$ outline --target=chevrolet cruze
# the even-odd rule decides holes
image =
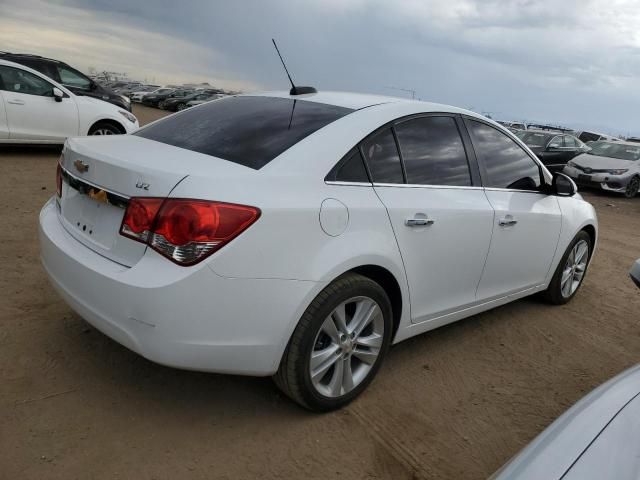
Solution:
[[[153,361],[174,367],[224,373],[273,376],[278,386],[297,403],[314,410],[329,410],[345,405],[364,390],[378,371],[390,345],[440,326],[538,292],[554,305],[570,301],[582,283],[597,241],[597,222],[594,209],[577,194],[575,184],[563,174],[551,175],[528,148],[503,127],[475,113],[443,105],[363,95],[327,92],[298,95],[279,93],[232,96],[201,105],[155,122],[127,136],[68,139],[57,168],[57,193],[40,212],[41,259],[53,285],[76,312],[108,336]]]

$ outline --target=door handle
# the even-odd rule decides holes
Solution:
[[[12,104],[19,105],[23,105],[26,103],[22,100],[16,99],[10,99],[12,100],[7,100],[7,103]]]
[[[499,220],[499,225],[503,227],[506,227],[516,225],[518,222],[510,216],[507,216]]]
[[[433,224],[434,224],[434,220],[425,218],[411,218],[405,220],[405,225],[409,227],[425,226],[429,226]]]

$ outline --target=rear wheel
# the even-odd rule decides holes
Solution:
[[[574,296],[581,285],[585,275],[592,248],[590,236],[584,231],[580,231],[576,236],[567,249],[556,270],[548,288],[543,294],[546,300],[553,304],[559,305],[567,303]]]
[[[640,177],[633,177],[629,182],[625,190],[624,194],[626,198],[633,198],[637,195],[639,190],[640,190]]]
[[[350,273],[339,278],[321,292],[306,310],[291,338],[274,379],[279,388],[292,399],[304,407],[315,411],[327,411],[342,407],[359,395],[373,379],[379,368],[388,349],[392,333],[392,312],[390,302],[382,287],[367,277]]]
[[[107,122],[99,122],[92,126],[88,134],[91,135],[114,135],[123,134],[124,132],[123,130],[114,124]]]

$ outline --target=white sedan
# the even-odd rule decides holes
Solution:
[[[109,103],[92,97],[77,95],[48,77],[28,67],[12,62],[0,60],[0,144],[62,144],[68,137],[82,135],[110,135],[130,133],[139,127],[136,117],[129,112]]]
[[[153,361],[175,367],[225,373],[274,376],[278,387],[300,404],[315,411],[339,408],[363,391],[378,371],[390,344],[538,292],[557,305],[569,301],[581,285],[596,244],[597,221],[594,209],[577,194],[575,184],[563,174],[551,175],[528,148],[503,127],[475,113],[443,105],[348,93],[272,94],[230,96],[180,112],[123,137],[68,139],[58,166],[58,192],[44,207],[39,218],[42,262],[54,286],[75,311],[110,337]]]

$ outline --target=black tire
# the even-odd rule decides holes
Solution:
[[[591,238],[588,233],[583,230],[579,232],[570,244],[559,263],[550,283],[548,288],[542,293],[542,297],[548,302],[555,305],[560,305],[565,304],[571,300],[580,288],[584,280],[590,257],[591,257],[593,247]],[[572,250],[576,244],[581,241],[586,241],[588,248],[586,265],[584,273],[577,288],[568,296],[563,295],[561,285],[562,275]]]
[[[349,403],[363,391],[374,378],[383,361],[389,347],[393,332],[392,309],[388,296],[381,286],[367,277],[352,272],[338,278],[323,290],[311,303],[301,318],[287,346],[278,371],[273,377],[276,384],[287,396],[305,408],[321,412],[337,409]],[[321,394],[313,385],[310,372],[310,358],[316,344],[318,333],[327,317],[342,303],[355,297],[366,297],[376,302],[382,313],[384,324],[384,331],[382,342],[378,356],[365,377],[349,392],[337,397],[329,397]]]
[[[633,198],[637,195],[639,190],[640,190],[640,177],[636,176],[631,179],[627,185],[624,195],[627,198]]]
[[[186,108],[186,104],[184,103],[179,103],[176,108],[176,111],[180,111],[185,109]]]
[[[88,133],[89,136],[96,135],[114,135],[125,134],[124,130],[113,123],[109,122],[98,122],[92,126]]]

